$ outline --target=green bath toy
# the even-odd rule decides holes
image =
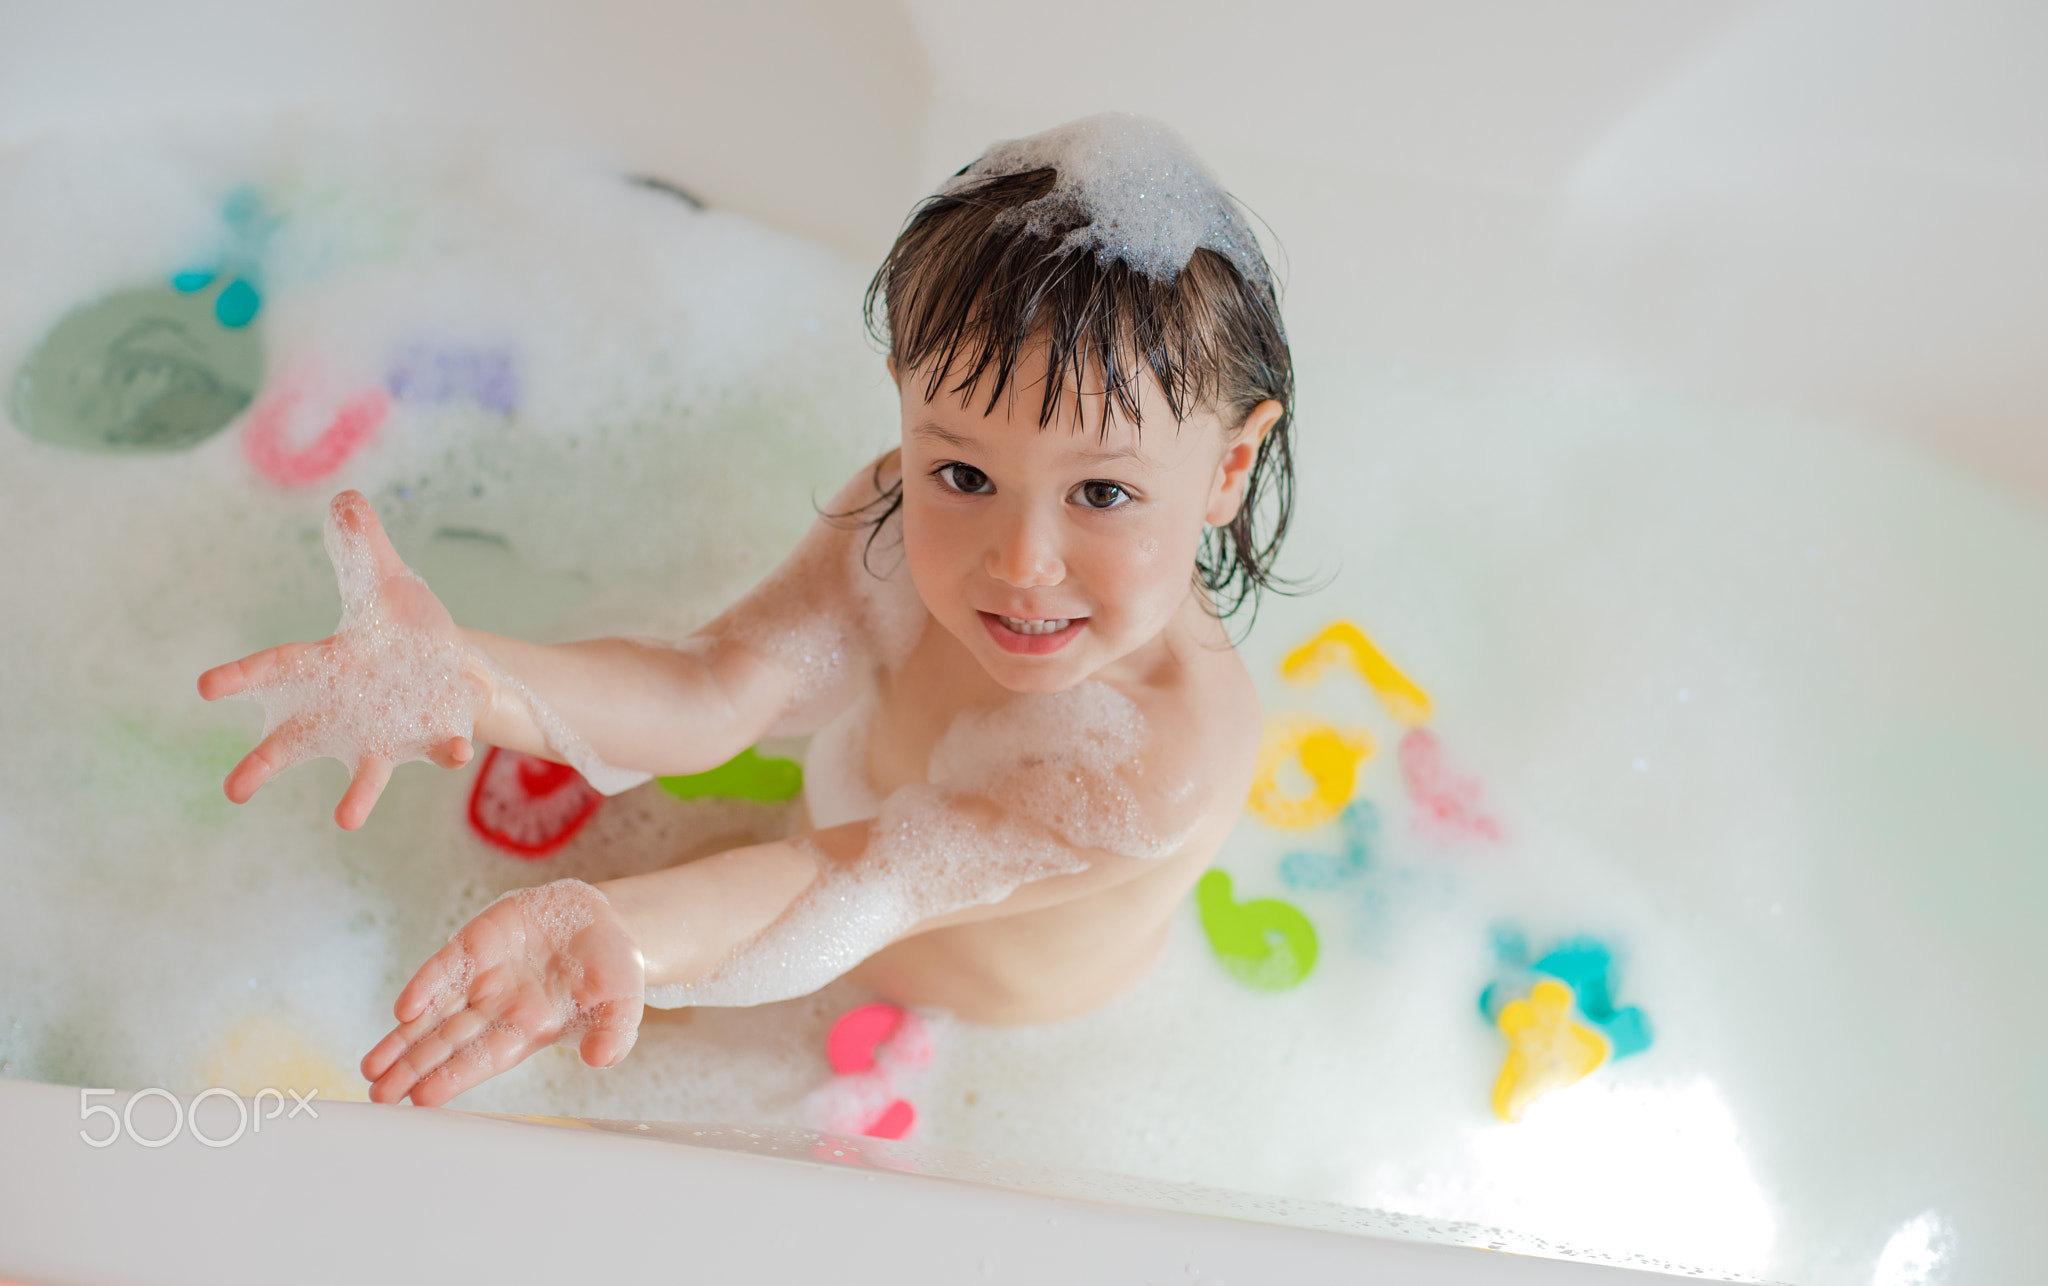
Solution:
[[[765,802],[780,802],[793,797],[801,790],[803,781],[802,768],[796,761],[782,758],[764,758],[750,747],[717,768],[698,774],[659,777],[657,781],[663,790],[680,799],[713,797],[744,798]]]
[[[15,374],[9,410],[16,425],[31,438],[75,449],[117,453],[171,451],[193,447],[223,429],[250,404],[263,381],[264,351],[254,328],[227,329],[216,317],[216,301],[208,289],[186,291],[165,283],[117,293],[78,308],[64,318]]]
[[[1231,877],[1223,871],[1213,869],[1204,874],[1196,889],[1200,918],[1211,945],[1226,970],[1239,981],[1258,990],[1283,991],[1300,983],[1311,972],[1317,957],[1317,938],[1311,922],[1298,909],[1282,901],[1266,898],[1239,904],[1233,900]]]

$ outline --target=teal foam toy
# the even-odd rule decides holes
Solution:
[[[10,399],[11,419],[30,438],[76,449],[100,452],[155,452],[187,449],[217,434],[249,406],[264,381],[264,352],[253,325],[262,307],[261,258],[269,237],[279,223],[252,188],[241,188],[229,196],[220,213],[228,235],[209,265],[173,273],[167,284],[127,290],[81,306],[64,317],[16,373]]]
[[[1289,888],[1298,891],[1334,891],[1358,880],[1372,864],[1372,852],[1379,828],[1377,811],[1369,801],[1355,799],[1345,807],[1338,819],[1342,846],[1340,852],[1333,854],[1300,851],[1288,853],[1280,863],[1281,878]]]
[[[1430,877],[1383,860],[1380,812],[1370,800],[1353,799],[1337,819],[1338,852],[1299,850],[1285,854],[1279,865],[1280,880],[1292,892],[1311,894],[1333,894],[1351,906],[1351,943],[1358,949],[1369,953],[1382,949],[1397,907],[1428,890]]]
[[[742,798],[765,802],[782,802],[795,796],[802,789],[803,777],[801,765],[790,759],[760,756],[755,749],[749,748],[720,766],[703,773],[657,778],[658,786],[679,799],[714,798]]]
[[[1233,899],[1231,876],[1214,868],[1203,875],[1196,888],[1198,910],[1205,934],[1224,969],[1244,985],[1263,991],[1283,991],[1298,985],[1313,970],[1319,950],[1313,924],[1296,907],[1276,899],[1259,899],[1239,904]]]
[[[221,431],[249,406],[264,379],[264,351],[254,329],[224,327],[217,318],[219,291],[184,291],[166,284],[124,291],[82,306],[63,318],[17,371],[10,397],[11,419],[30,438],[78,450],[118,453],[174,451],[189,448]]]
[[[256,190],[245,187],[232,194],[222,208],[222,219],[228,230],[226,245],[212,266],[192,268],[176,273],[171,279],[172,288],[182,293],[199,293],[222,280],[226,282],[212,297],[213,312],[220,325],[234,331],[245,328],[255,320],[263,305],[261,262],[266,243],[282,219],[268,212]]]
[[[1654,1038],[1648,1018],[1641,1009],[1632,1006],[1617,1008],[1614,1001],[1616,967],[1611,949],[1595,938],[1580,935],[1566,940],[1531,962],[1526,937],[1513,926],[1498,926],[1494,931],[1494,950],[1502,974],[1480,994],[1479,1009],[1490,1025],[1496,1021],[1502,1006],[1527,992],[1537,977],[1553,978],[1570,986],[1581,1016],[1610,1042],[1612,1059],[1621,1059],[1648,1049]]]

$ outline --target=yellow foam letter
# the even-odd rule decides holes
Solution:
[[[1345,620],[1331,624],[1306,644],[1286,656],[1280,668],[1284,678],[1299,685],[1314,682],[1335,662],[1347,660],[1399,721],[1410,726],[1422,725],[1431,715],[1431,698],[1388,659],[1359,627]]]
[[[1604,1038],[1596,1031],[1570,1019],[1575,994],[1567,984],[1547,978],[1536,983],[1527,999],[1509,1002],[1499,1013],[1498,1026],[1511,1045],[1492,1097],[1493,1108],[1500,1120],[1517,1123],[1538,1098],[1583,1079],[1606,1061],[1610,1050]]]
[[[1320,720],[1281,716],[1268,721],[1247,808],[1262,820],[1281,829],[1310,829],[1336,818],[1355,791],[1358,766],[1374,752],[1372,740],[1364,731],[1343,732]],[[1298,797],[1284,793],[1279,782],[1279,769],[1291,758],[1296,758],[1313,785],[1308,796]]]

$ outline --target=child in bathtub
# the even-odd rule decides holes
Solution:
[[[1173,134],[1141,118],[1106,115],[992,149],[916,209],[873,282],[867,304],[901,400],[901,443],[849,482],[778,571],[681,644],[615,638],[546,647],[460,629],[396,554],[359,493],[335,498],[328,534],[348,609],[333,639],[267,649],[200,678],[207,700],[247,692],[267,701],[267,736],[226,779],[228,797],[245,802],[275,771],[322,753],[355,766],[336,821],[360,827],[397,761],[467,762],[471,738],[575,764],[602,790],[713,768],[764,736],[815,733],[806,770],[810,832],[595,886],[569,880],[513,893],[486,909],[422,966],[395,1002],[396,1027],[363,1060],[374,1101],[439,1104],[551,1043],[574,1042],[589,1065],[615,1065],[632,1047],[645,1005],[749,1004],[801,995],[845,973],[888,998],[994,1024],[1046,1022],[1095,1008],[1141,979],[1164,943],[1171,915],[1231,829],[1250,785],[1262,719],[1255,690],[1221,620],[1267,585],[1290,505],[1291,363],[1268,269],[1237,208]]]

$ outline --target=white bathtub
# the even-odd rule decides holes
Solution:
[[[2048,248],[2048,91],[2034,71],[2048,47],[2048,19],[1984,4],[1801,2],[1589,7],[1042,3],[1027,11],[935,3],[485,5],[483,3],[79,5],[0,11],[0,147],[169,116],[203,121],[357,105],[556,137],[872,264],[913,200],[987,142],[1107,106],[1172,119],[1281,237],[1307,426],[1410,420],[1451,435],[1499,389],[1548,389],[1574,407],[1695,406],[1689,451],[1739,423],[1742,446],[1798,475],[1803,448],[1772,458],[1775,419],[1875,442],[1868,506],[1925,475],[1953,529],[1899,531],[1883,556],[1923,592],[1901,615],[1961,623],[1862,647],[1871,605],[1845,598],[1840,631],[1790,609],[1758,616],[1760,636],[1800,658],[1783,675],[1844,674],[1839,691],[1757,697],[1791,728],[1762,766],[1687,759],[1666,711],[1632,689],[1617,696],[1642,735],[1699,767],[1596,835],[1712,973],[1661,978],[1721,1024],[1688,1055],[1719,1069],[1741,1153],[1793,1232],[1746,1268],[1803,1282],[1904,1286],[2024,1280],[2029,1216],[2048,1198],[2041,1028],[2026,1017],[2048,987],[2037,925],[2048,896],[2048,752],[2048,588],[2036,582],[2048,492]],[[401,1264],[459,1271],[700,1271],[710,1280],[1619,1281],[1622,1269],[1555,1258],[1630,1259],[1625,1230],[1589,1242],[1535,1210],[1507,1232],[1453,1219],[1380,1216],[1344,1207],[758,1128],[608,1121],[544,1124],[338,1104],[222,1148],[83,1144],[78,1088],[0,1078],[0,1276],[55,1282],[357,1278]],[[1826,795],[1842,824],[1775,831],[1753,852],[1668,844],[1669,818],[1760,786]],[[1876,693],[1929,745],[1952,713],[1969,759],[1871,767],[1828,722]],[[1458,691],[1504,709],[1487,766],[1539,749],[1548,706],[1483,672]],[[1651,770],[1626,736],[1587,733],[1552,778],[1592,796]],[[1340,549],[1345,499],[1304,484],[1303,541]],[[1326,611],[1279,605],[1248,655],[1265,667]],[[1453,639],[1474,618],[1418,580],[1392,595]],[[1550,656],[1572,701],[1601,692],[1601,674]],[[1886,810],[1886,790],[1925,788],[1925,808]],[[1551,683],[1532,644],[1523,688]],[[1506,450],[1506,418],[1470,446]],[[2004,563],[1995,535],[2035,542]]]

